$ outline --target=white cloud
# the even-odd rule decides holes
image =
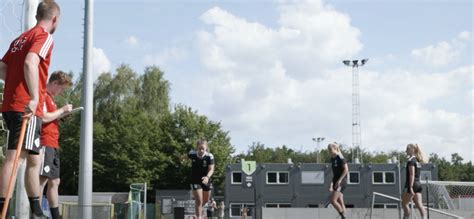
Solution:
[[[304,78],[318,73],[303,67],[309,63],[318,64],[314,67],[324,67],[328,64],[335,63],[354,55],[362,49],[362,45],[359,40],[360,31],[351,25],[349,16],[338,12],[328,5],[322,5],[317,1],[306,1],[296,4],[287,4],[280,6],[279,28],[270,28],[256,22],[251,22],[236,16],[218,7],[211,8],[201,16],[201,20],[214,27],[213,32],[202,31],[198,35],[201,52],[202,62],[210,69],[216,71],[230,70],[238,67],[240,72],[252,72],[256,69],[240,69],[246,66],[234,66],[234,62],[244,62],[258,63],[259,67],[266,66],[272,66],[276,60],[283,60],[287,64],[288,72],[292,77]]]
[[[156,65],[160,66],[168,64],[170,62],[179,61],[184,59],[188,56],[188,52],[185,48],[171,47],[173,48],[168,48],[164,50],[158,54],[154,55],[151,54],[145,55],[144,60],[144,64],[147,65]]]
[[[133,36],[129,36],[125,41],[125,43],[129,46],[133,48],[135,48],[139,46],[139,41],[137,37]]]
[[[92,60],[94,80],[98,78],[99,75],[106,72],[110,72],[111,68],[111,63],[104,51],[103,49],[94,47],[92,51]]]
[[[464,32],[459,33],[457,37],[448,42],[446,41],[442,41],[435,44],[437,45],[430,45],[423,48],[413,49],[411,53],[412,57],[427,64],[437,66],[444,66],[452,63],[459,59],[467,45],[471,40],[471,33],[467,31],[462,31]]]
[[[363,48],[359,40],[360,32],[350,24],[350,17],[319,1],[297,1],[292,3],[283,3],[279,8],[280,15],[278,27],[274,28],[243,18],[217,7],[212,8],[201,16],[201,20],[212,28],[208,31],[197,32],[196,43],[204,69],[198,78],[192,78],[190,83],[197,84],[204,89],[193,89],[193,97],[208,98],[197,101],[191,98],[192,105],[215,120],[221,121],[225,129],[230,130],[230,135],[239,152],[255,141],[260,141],[270,146],[285,144],[298,149],[304,144],[306,150],[313,150],[311,138],[316,136],[325,136],[327,141],[336,141],[351,145],[351,126],[352,86],[350,69],[343,67],[331,69],[331,65],[357,54]],[[472,65],[445,72],[413,72],[398,70],[377,71],[361,67],[361,108],[363,145],[369,150],[402,150],[408,142],[416,142],[424,146],[427,153],[436,152],[446,157],[453,152],[471,151],[472,143],[472,112],[456,105],[467,106],[472,98]],[[463,32],[456,40],[464,43],[468,36]],[[465,155],[467,159],[474,160],[474,156]],[[456,147],[450,150],[448,146]]]

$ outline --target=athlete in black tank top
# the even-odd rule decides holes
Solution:
[[[193,195],[195,202],[195,213],[198,219],[203,219],[203,207],[206,202],[210,199],[212,187],[211,178],[214,172],[214,157],[209,151],[207,141],[203,140],[199,140],[196,146],[196,150],[193,150],[188,153],[187,156],[191,161],[191,172],[190,174],[191,178],[190,182]],[[185,159],[187,155],[183,155],[183,159]]]
[[[328,145],[328,150],[331,157],[331,164],[333,173],[333,177],[331,183],[329,191],[331,192],[330,201],[331,203],[338,212],[342,219],[346,219],[345,212],[346,211],[343,196],[343,192],[345,188],[346,180],[346,176],[348,172],[348,166],[340,150],[340,147],[338,143],[332,143]]]
[[[406,179],[405,188],[407,192],[411,192],[409,191],[410,185],[410,170],[409,172],[410,166],[413,166],[415,171],[414,178],[414,183],[412,187],[414,193],[421,193],[422,191],[421,183],[420,181],[421,163],[417,161],[416,157],[414,156],[413,156],[409,158],[406,165]]]
[[[404,212],[403,219],[407,219],[410,218],[411,212],[410,203],[412,199],[415,204],[421,215],[422,219],[426,219],[425,218],[427,214],[424,205],[423,207],[422,193],[422,189],[420,179],[421,167],[421,163],[424,162],[424,157],[422,152],[420,148],[417,144],[408,144],[406,148],[406,152],[409,157],[407,161],[406,168],[406,181],[403,194],[402,195],[402,205]]]

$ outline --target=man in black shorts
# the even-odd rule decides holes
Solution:
[[[41,162],[41,156],[39,156],[41,148],[39,136],[41,125],[41,118],[43,114],[43,105],[49,66],[54,42],[52,35],[58,26],[60,14],[60,9],[57,3],[52,0],[44,0],[39,3],[37,9],[36,18],[37,22],[36,26],[23,33],[11,43],[9,49],[2,58],[0,62],[0,79],[5,80],[4,93],[4,97],[1,110],[9,132],[8,150],[6,154],[6,158],[2,164],[0,178],[0,207],[3,209],[9,186],[9,179],[12,174],[16,156],[16,147],[19,139],[23,116],[29,117],[29,123],[25,133],[24,144],[20,154],[19,163],[26,159],[25,182],[25,186],[28,196],[30,204],[30,208],[34,216],[42,217],[43,215],[39,200],[39,179],[38,174]]]
[[[51,213],[52,219],[60,219],[58,193],[58,189],[60,182],[60,170],[59,147],[59,124],[58,120],[64,116],[72,110],[72,105],[68,104],[58,109],[55,104],[54,97],[62,93],[64,89],[71,86],[72,84],[70,77],[64,72],[60,71],[55,71],[51,76],[47,85],[47,94],[45,98],[45,105],[41,137],[41,144],[43,148],[44,159],[40,173],[41,195],[47,183],[47,197]]]

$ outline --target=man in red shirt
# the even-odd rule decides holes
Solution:
[[[38,174],[40,170],[41,160],[40,152],[41,148],[39,136],[41,125],[41,118],[43,114],[44,97],[46,92],[46,83],[53,44],[53,40],[52,35],[56,29],[59,21],[60,9],[57,3],[52,0],[44,0],[38,5],[36,18],[37,22],[36,26],[22,34],[10,44],[9,49],[0,61],[0,79],[5,80],[4,97],[1,110],[5,122],[9,131],[8,142],[8,149],[6,154],[6,158],[2,164],[0,178],[0,207],[3,207],[8,186],[8,180],[11,175],[16,152],[16,145],[19,139],[22,120],[24,115],[30,117],[25,136],[23,148],[20,155],[20,163],[26,158],[25,186],[29,198],[31,211],[37,216],[43,216],[39,200],[40,192],[40,186]]]
[[[54,101],[54,97],[62,93],[64,89],[71,86],[72,84],[70,77],[65,73],[61,71],[57,71],[52,73],[46,88],[47,95],[45,97],[45,105],[41,135],[41,144],[43,148],[44,159],[40,174],[41,190],[42,192],[47,183],[47,197],[51,213],[52,219],[60,219],[58,195],[58,187],[60,183],[60,170],[59,147],[59,137],[58,120],[66,115],[72,110],[72,104],[67,104],[58,110]]]

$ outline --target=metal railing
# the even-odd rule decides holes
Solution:
[[[376,196],[380,196],[386,198],[400,202],[400,199],[395,197],[384,194],[383,193],[373,192],[371,207],[370,212],[370,218],[372,218],[372,211],[374,207],[375,199]],[[459,219],[463,219],[465,217],[463,217],[440,210],[427,207],[425,207],[426,210],[436,212],[443,215],[448,216]],[[413,204],[411,201],[411,207],[413,210]]]

